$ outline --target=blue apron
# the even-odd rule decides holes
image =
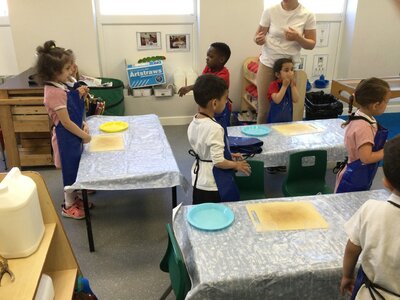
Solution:
[[[234,169],[223,169],[213,166],[213,173],[220,197],[222,202],[239,201],[240,197],[239,191],[234,179]],[[194,187],[196,187],[198,173],[199,167],[199,161],[208,162],[212,162],[209,160],[202,160],[192,149],[188,152],[196,158],[196,166],[194,172],[196,176],[195,181]],[[224,158],[228,160],[233,160],[229,149],[229,145],[228,140],[226,135],[224,135],[225,144],[224,147]],[[213,121],[216,122],[215,120],[206,114],[199,112],[201,114],[209,118]]]
[[[368,288],[371,298],[371,299],[375,300],[377,299],[374,295],[378,295],[380,300],[381,299],[386,299],[381,295],[381,291],[383,291],[390,294],[395,296],[400,297],[400,295],[388,290],[385,288],[377,284],[375,284],[369,280],[362,268],[360,265],[354,285],[353,291],[351,296],[351,300],[355,299],[362,285],[365,284],[366,288]],[[400,207],[398,204],[393,202],[389,200],[388,202],[393,205],[400,209]]]
[[[365,191],[370,190],[371,186],[379,165],[379,162],[368,164],[363,164],[360,159],[359,159],[347,164],[346,168],[337,189],[336,193],[340,193],[360,191]],[[382,149],[386,141],[388,134],[388,130],[378,124],[378,130],[375,136],[374,140],[374,144],[371,151],[375,152]],[[349,117],[350,121],[361,119],[371,123],[369,120],[361,116],[354,116],[354,114]]]
[[[267,123],[272,123],[289,122],[293,121],[293,104],[292,99],[291,88],[289,85],[286,90],[285,94],[281,102],[278,104],[273,101],[271,101],[270,106],[270,110],[267,119]],[[279,83],[279,89],[281,89],[282,83]]]
[[[61,160],[63,180],[64,186],[72,185],[76,180],[80,160],[83,147],[82,146],[82,139],[64,128],[64,127],[60,121],[55,129],[56,131],[57,141]],[[67,108],[70,119],[80,128],[82,128],[83,117],[85,109],[84,105],[84,101],[80,98],[78,90],[70,90],[67,94]]]
[[[231,126],[230,125],[230,117],[231,113],[229,109],[229,103],[227,102],[223,111],[224,112],[218,113],[220,114],[215,114],[215,120],[223,127],[225,135],[225,136],[229,135],[227,133],[227,127]],[[228,101],[230,101],[229,98]]]

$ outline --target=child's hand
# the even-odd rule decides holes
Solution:
[[[79,93],[80,98],[84,97],[85,96],[89,93],[89,88],[86,86],[81,86],[78,88],[77,89]]]
[[[85,133],[89,134],[89,127],[86,122],[83,122],[83,126],[82,129]]]
[[[243,157],[241,153],[231,153],[232,159],[234,161],[243,160]]]
[[[290,85],[291,81],[289,78],[285,78],[282,80],[282,84],[284,87],[288,87]]]
[[[349,295],[351,295],[354,287],[354,278],[351,278],[343,276],[341,280],[340,287],[340,291],[342,296],[346,295],[344,294],[346,293]]]
[[[181,87],[178,92],[179,96],[181,97],[188,93],[188,91],[189,93],[191,89],[187,86],[183,87]]]
[[[236,167],[235,169],[240,172],[245,173],[243,174],[250,175],[251,173],[251,168],[247,161],[245,160],[241,160],[234,162],[236,163]]]
[[[82,137],[82,142],[85,144],[89,143],[91,141],[91,137],[88,133],[83,139]]]

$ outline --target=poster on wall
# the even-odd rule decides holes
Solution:
[[[306,68],[306,62],[307,56],[305,55],[301,55],[300,60],[300,64],[299,62],[298,69],[301,70],[305,70]]]
[[[167,34],[166,37],[167,51],[170,52],[188,52],[190,49],[190,35],[188,34]]]
[[[137,32],[137,50],[142,50],[161,49],[161,33],[159,32]]]

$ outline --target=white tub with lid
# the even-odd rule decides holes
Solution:
[[[6,258],[14,258],[25,257],[35,252],[39,245],[44,234],[45,229],[40,206],[37,189],[35,182],[29,177],[22,175],[18,168],[13,168],[0,183],[0,255]]]

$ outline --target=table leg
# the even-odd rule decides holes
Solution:
[[[94,252],[95,250],[93,236],[91,223],[91,219],[90,214],[88,201],[87,190],[85,189],[82,190],[83,202],[84,206],[85,216],[87,231],[89,246],[90,252]]]
[[[175,186],[173,187],[172,188],[172,206],[173,208],[177,206],[177,187]]]

